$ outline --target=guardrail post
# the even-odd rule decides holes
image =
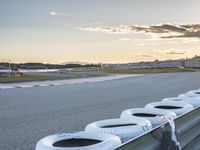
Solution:
[[[162,129],[163,140],[162,144],[163,142],[163,150],[179,150],[179,148],[173,140],[172,141],[171,135],[171,131],[169,127],[165,128]]]

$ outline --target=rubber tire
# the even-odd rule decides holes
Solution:
[[[200,89],[198,90],[193,90],[186,93],[187,96],[192,97],[200,97]],[[197,95],[197,93],[198,93],[198,94]]]
[[[200,106],[200,96],[199,98],[197,97],[189,97],[186,95],[180,95],[182,96],[174,97],[166,98],[161,101],[175,101],[184,102],[190,104],[194,107],[196,107]]]
[[[182,108],[175,109],[166,109],[170,111],[173,112],[178,116],[193,109],[193,106],[190,104],[184,102],[180,102],[170,101],[171,102],[165,101],[161,101],[163,102],[156,102],[150,103],[145,106],[145,108],[154,108],[158,110],[167,110],[165,109],[159,108],[155,108],[158,106],[169,106],[180,107]]]
[[[99,133],[113,134],[119,136],[122,142],[125,142],[153,128],[152,127],[151,123],[147,120],[143,119],[138,119],[138,118],[130,120],[131,119],[127,119],[117,118],[118,119],[113,119],[103,120],[88,124],[85,129],[85,131],[90,131],[94,132]],[[106,126],[113,126],[120,125],[124,125],[126,124],[135,124],[137,125],[133,125],[118,127],[103,127]]]
[[[132,108],[134,109],[130,109],[124,110],[121,114],[121,118],[128,119],[132,119],[139,118],[146,119],[150,121],[153,127],[157,126],[164,123],[165,122],[167,121],[162,119],[161,119],[157,117],[142,117],[134,116],[134,114],[138,113],[142,113],[154,115],[163,116],[169,116],[173,118],[175,118],[178,116],[173,112],[165,110],[159,110],[152,108],[151,109],[145,108]]]
[[[38,142],[35,150],[102,150],[102,149],[106,150],[110,150],[115,148],[121,144],[121,141],[119,137],[114,135],[104,134],[93,133],[83,132],[78,132],[76,133],[66,133],[56,134],[45,137],[39,141]],[[102,141],[102,142],[92,145],[87,146],[73,147],[59,147],[53,146],[53,144],[59,141],[70,139],[78,139],[76,138],[91,139],[98,140]]]

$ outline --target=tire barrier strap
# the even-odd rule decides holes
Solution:
[[[181,150],[181,147],[179,141],[177,139],[176,134],[175,130],[176,132],[175,128],[175,124],[173,118],[169,116],[155,116],[158,118],[168,121],[169,124],[171,128],[171,140],[175,142],[176,147],[178,147],[178,150]]]

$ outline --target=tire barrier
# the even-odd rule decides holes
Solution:
[[[167,123],[155,128],[144,134],[119,146],[119,147],[115,148],[115,150],[176,150],[180,149],[185,150],[200,150],[200,120],[200,105],[192,110],[174,119],[174,125],[173,122]],[[180,141],[180,146],[179,144]]]
[[[156,102],[150,103],[145,106],[145,108],[154,108],[158,110],[168,110],[173,112],[178,116],[193,109],[193,106],[190,104],[184,102],[168,101],[163,101],[161,102]]]
[[[200,97],[200,89],[198,90],[193,90],[186,93],[187,96],[192,97]]]
[[[36,150],[103,150],[111,150],[120,145],[121,143],[120,138],[114,135],[104,134],[93,133],[83,132],[79,132],[75,133],[64,133],[51,135],[44,138],[39,141],[36,146]]]
[[[189,140],[193,140],[200,135],[199,127],[200,115],[198,114],[200,109],[200,89],[190,91],[185,94],[182,94],[177,97],[166,98],[159,102],[155,102],[147,104],[144,108],[135,108],[124,110],[121,114],[121,118],[111,119],[107,120],[103,120],[88,124],[85,128],[85,132],[69,133],[64,133],[51,135],[44,138],[37,142],[35,150],[101,150],[105,150],[120,149],[124,147],[132,150],[133,147],[138,148],[143,150],[158,149],[162,147],[161,142],[157,142],[157,137],[154,141],[154,136],[152,136],[152,132],[159,130],[160,134],[164,137],[162,140],[165,148],[168,148],[171,141],[180,147],[179,143],[176,138],[176,134],[183,131],[188,136],[180,137],[182,141],[185,141],[184,146],[181,142],[181,147],[184,147],[189,144]],[[164,130],[160,127],[154,129],[150,131],[149,130],[158,125],[165,123],[167,120],[171,128],[171,134],[174,136],[169,136],[168,127]],[[183,121],[187,120],[188,126],[183,125],[183,128],[178,129],[177,133],[175,127],[174,120],[181,120],[181,127]],[[146,144],[151,145],[153,141],[155,145],[150,148],[144,144],[144,145],[140,142],[146,140]],[[132,143],[130,148],[129,143],[125,141],[132,139],[130,142],[137,141]],[[188,129],[190,129],[192,134],[188,133]],[[170,149],[175,149],[172,144]],[[189,121],[193,118],[193,122]],[[161,126],[167,126],[166,124]],[[196,108],[193,110],[194,106]],[[144,137],[141,141],[140,139]],[[196,117],[192,116],[196,115]],[[148,131],[148,133],[144,133]]]
[[[183,96],[178,97],[180,96],[176,97],[172,97],[163,99],[162,101],[175,101],[184,102],[190,104],[194,107],[200,106],[200,97],[198,98],[199,97],[194,97],[194,98],[186,96],[187,95],[181,95]]]
[[[157,116],[166,116],[174,118],[178,116],[173,112],[166,110],[160,110],[152,108],[151,109],[145,108],[132,108],[134,109],[130,109],[124,110],[121,114],[121,118],[128,119],[132,119],[139,118],[146,119],[150,121],[153,127],[154,127],[163,123],[167,121],[162,119],[161,119]]]
[[[153,128],[152,127],[151,123],[148,120],[144,119],[134,118],[136,119],[126,119],[118,118],[116,119],[103,120],[88,124],[85,129],[85,131],[90,131],[103,134],[105,133],[108,134],[113,134],[119,136],[122,142],[125,142],[147,131]]]

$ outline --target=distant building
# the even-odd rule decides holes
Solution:
[[[143,62],[135,63],[119,64],[104,64],[103,67],[119,69],[131,69],[148,68],[173,68],[178,67],[185,68],[183,67],[194,68],[200,68],[200,59],[195,58],[193,59],[189,59],[175,60],[171,60],[161,61],[157,60],[150,62]]]
[[[24,74],[18,70],[0,70],[0,76],[21,76]]]

